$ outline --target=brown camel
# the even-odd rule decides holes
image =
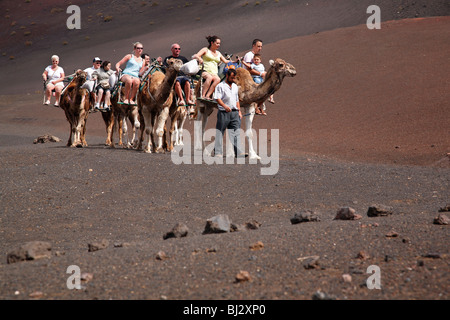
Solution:
[[[138,102],[139,110],[142,115],[143,123],[141,127],[141,132],[138,147],[138,149],[142,149],[142,144],[144,140],[144,132],[148,139],[144,149],[146,153],[152,153],[152,134],[155,133],[158,138],[158,143],[155,149],[156,153],[164,152],[163,143],[163,138],[165,130],[165,125],[169,115],[169,110],[172,104],[174,95],[173,90],[177,75],[183,63],[181,60],[172,58],[167,60],[168,66],[165,74],[159,71],[154,72],[138,94]]]
[[[281,87],[284,77],[288,76],[292,77],[296,75],[296,71],[294,67],[282,59],[278,58],[274,61],[270,61],[271,65],[267,73],[263,82],[259,85],[254,82],[248,70],[241,68],[236,69],[237,73],[235,81],[239,89],[239,100],[245,126],[245,135],[248,141],[249,155],[249,159],[260,159],[253,147],[252,136],[253,138],[252,128],[252,124],[257,104],[265,101]],[[197,99],[196,106],[197,121],[201,121],[200,132],[195,132],[195,149],[199,150],[203,150],[203,136],[208,118],[217,106],[217,104],[209,101]],[[197,98],[200,92],[200,81],[195,88]]]
[[[87,89],[81,88],[81,86],[85,83],[86,79],[87,73],[81,70],[78,70],[71,82],[65,89],[60,99],[60,106],[64,111],[67,119],[70,125],[70,134],[67,145],[69,147],[80,147],[87,146],[87,143],[85,139],[86,125],[90,107],[90,95]]]
[[[114,136],[114,132],[118,127],[119,141],[118,145],[126,148],[135,147],[137,146],[137,131],[139,130],[140,126],[138,107],[134,105],[119,103],[119,94],[115,93],[111,99],[111,103],[112,107],[110,111],[102,112],[102,117],[106,126],[107,138],[105,144],[113,148],[115,147]],[[128,118],[133,127],[133,137],[130,144],[128,133],[127,118]],[[121,87],[122,92],[121,97],[124,97],[124,86]]]

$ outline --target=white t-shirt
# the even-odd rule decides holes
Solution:
[[[90,68],[86,68],[84,71],[89,75],[87,75],[87,79],[85,80],[92,80],[92,76],[93,72],[100,69],[101,68],[96,69],[93,67],[88,67]]]
[[[63,68],[59,66],[57,67],[56,71],[53,71],[52,69],[52,65],[50,65],[44,70],[47,71],[47,76],[48,82],[50,82],[54,80],[59,80],[64,72]],[[63,82],[59,82],[55,85],[64,85],[64,83]]]
[[[244,56],[243,61],[250,64],[253,62],[254,54],[252,51],[247,52]]]
[[[83,85],[82,88],[88,89],[89,92],[93,92],[95,83],[95,80],[92,79],[92,76],[95,71],[99,71],[101,69],[99,68],[97,69],[92,66],[93,67],[88,67],[83,71],[87,73],[86,81]]]
[[[220,99],[228,106],[233,110],[234,109],[238,110],[237,109],[237,102],[239,101],[238,92],[238,88],[236,84],[232,82],[231,88],[225,80],[215,87],[214,98],[216,99]],[[222,111],[226,110],[219,104],[218,105],[218,109]]]

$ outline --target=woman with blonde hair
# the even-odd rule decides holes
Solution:
[[[143,50],[143,45],[139,42],[134,43],[134,44],[134,50],[132,54],[128,54],[117,63],[115,67],[118,72],[122,71],[120,67],[124,64],[126,64],[124,71],[123,69],[123,75],[120,80],[125,84],[125,95],[124,104],[135,104],[135,98],[140,85],[140,80],[139,75],[141,71],[144,67],[143,58],[141,57]]]
[[[45,68],[45,70],[42,76],[45,83],[45,100],[44,105],[49,105],[53,89],[55,91],[55,102],[54,106],[59,108],[59,102],[62,91],[64,87],[64,81],[65,76],[63,68],[59,66],[59,57],[56,55],[51,56],[52,64]]]

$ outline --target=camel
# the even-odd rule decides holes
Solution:
[[[183,127],[186,120],[188,111],[186,106],[177,106],[174,98],[169,113],[171,119],[170,136],[171,137],[170,142],[169,150],[172,151],[174,150],[174,146],[183,145]]]
[[[90,107],[90,95],[87,89],[81,88],[81,86],[85,83],[86,79],[87,73],[81,70],[78,70],[71,82],[64,91],[60,99],[60,106],[65,112],[66,117],[70,125],[70,135],[67,144],[68,147],[80,147],[87,146],[87,143],[85,139],[86,125]]]
[[[105,145],[115,148],[114,138],[113,135],[117,125],[118,128],[119,138],[119,145],[125,148],[136,147],[138,142],[137,133],[141,124],[139,118],[138,108],[136,105],[122,104],[119,103],[119,95],[117,92],[111,99],[112,110],[106,112],[102,112],[102,117],[105,123],[107,135]],[[131,142],[128,139],[128,134],[127,117],[129,120],[133,127],[133,136]],[[121,88],[123,94],[124,87]],[[123,98],[124,94],[121,95]]]
[[[152,134],[155,133],[158,138],[158,142],[154,152],[160,153],[164,152],[163,139],[165,131],[165,125],[168,118],[170,108],[174,99],[174,90],[173,90],[177,75],[183,64],[181,60],[172,58],[167,60],[168,66],[165,74],[159,71],[154,72],[138,94],[138,99],[137,99],[139,110],[142,115],[143,123],[141,127],[139,143],[138,144],[138,150],[141,150],[144,139],[144,132],[147,137],[147,142],[144,148],[144,152],[148,153],[152,153]]]
[[[237,72],[235,82],[238,86],[239,90],[239,100],[245,126],[245,135],[248,141],[249,159],[254,160],[260,160],[261,159],[255,151],[253,147],[253,139],[252,124],[257,104],[265,101],[281,87],[284,77],[288,76],[292,77],[296,75],[296,70],[293,66],[282,59],[278,58],[270,61],[270,67],[263,82],[259,85],[254,82],[248,70],[241,68],[236,69]],[[197,99],[196,106],[196,117],[197,121],[201,121],[201,133],[196,131],[194,144],[196,150],[203,150],[203,138],[207,120],[217,106],[216,103],[204,100]],[[197,98],[200,94],[200,80],[195,89]]]

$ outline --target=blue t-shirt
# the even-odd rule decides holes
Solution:
[[[255,65],[257,64],[252,63],[251,66],[251,68],[261,73],[265,71],[265,68],[263,64]],[[252,76],[252,77],[255,83],[259,84],[263,82],[263,78],[261,76],[253,75]]]

